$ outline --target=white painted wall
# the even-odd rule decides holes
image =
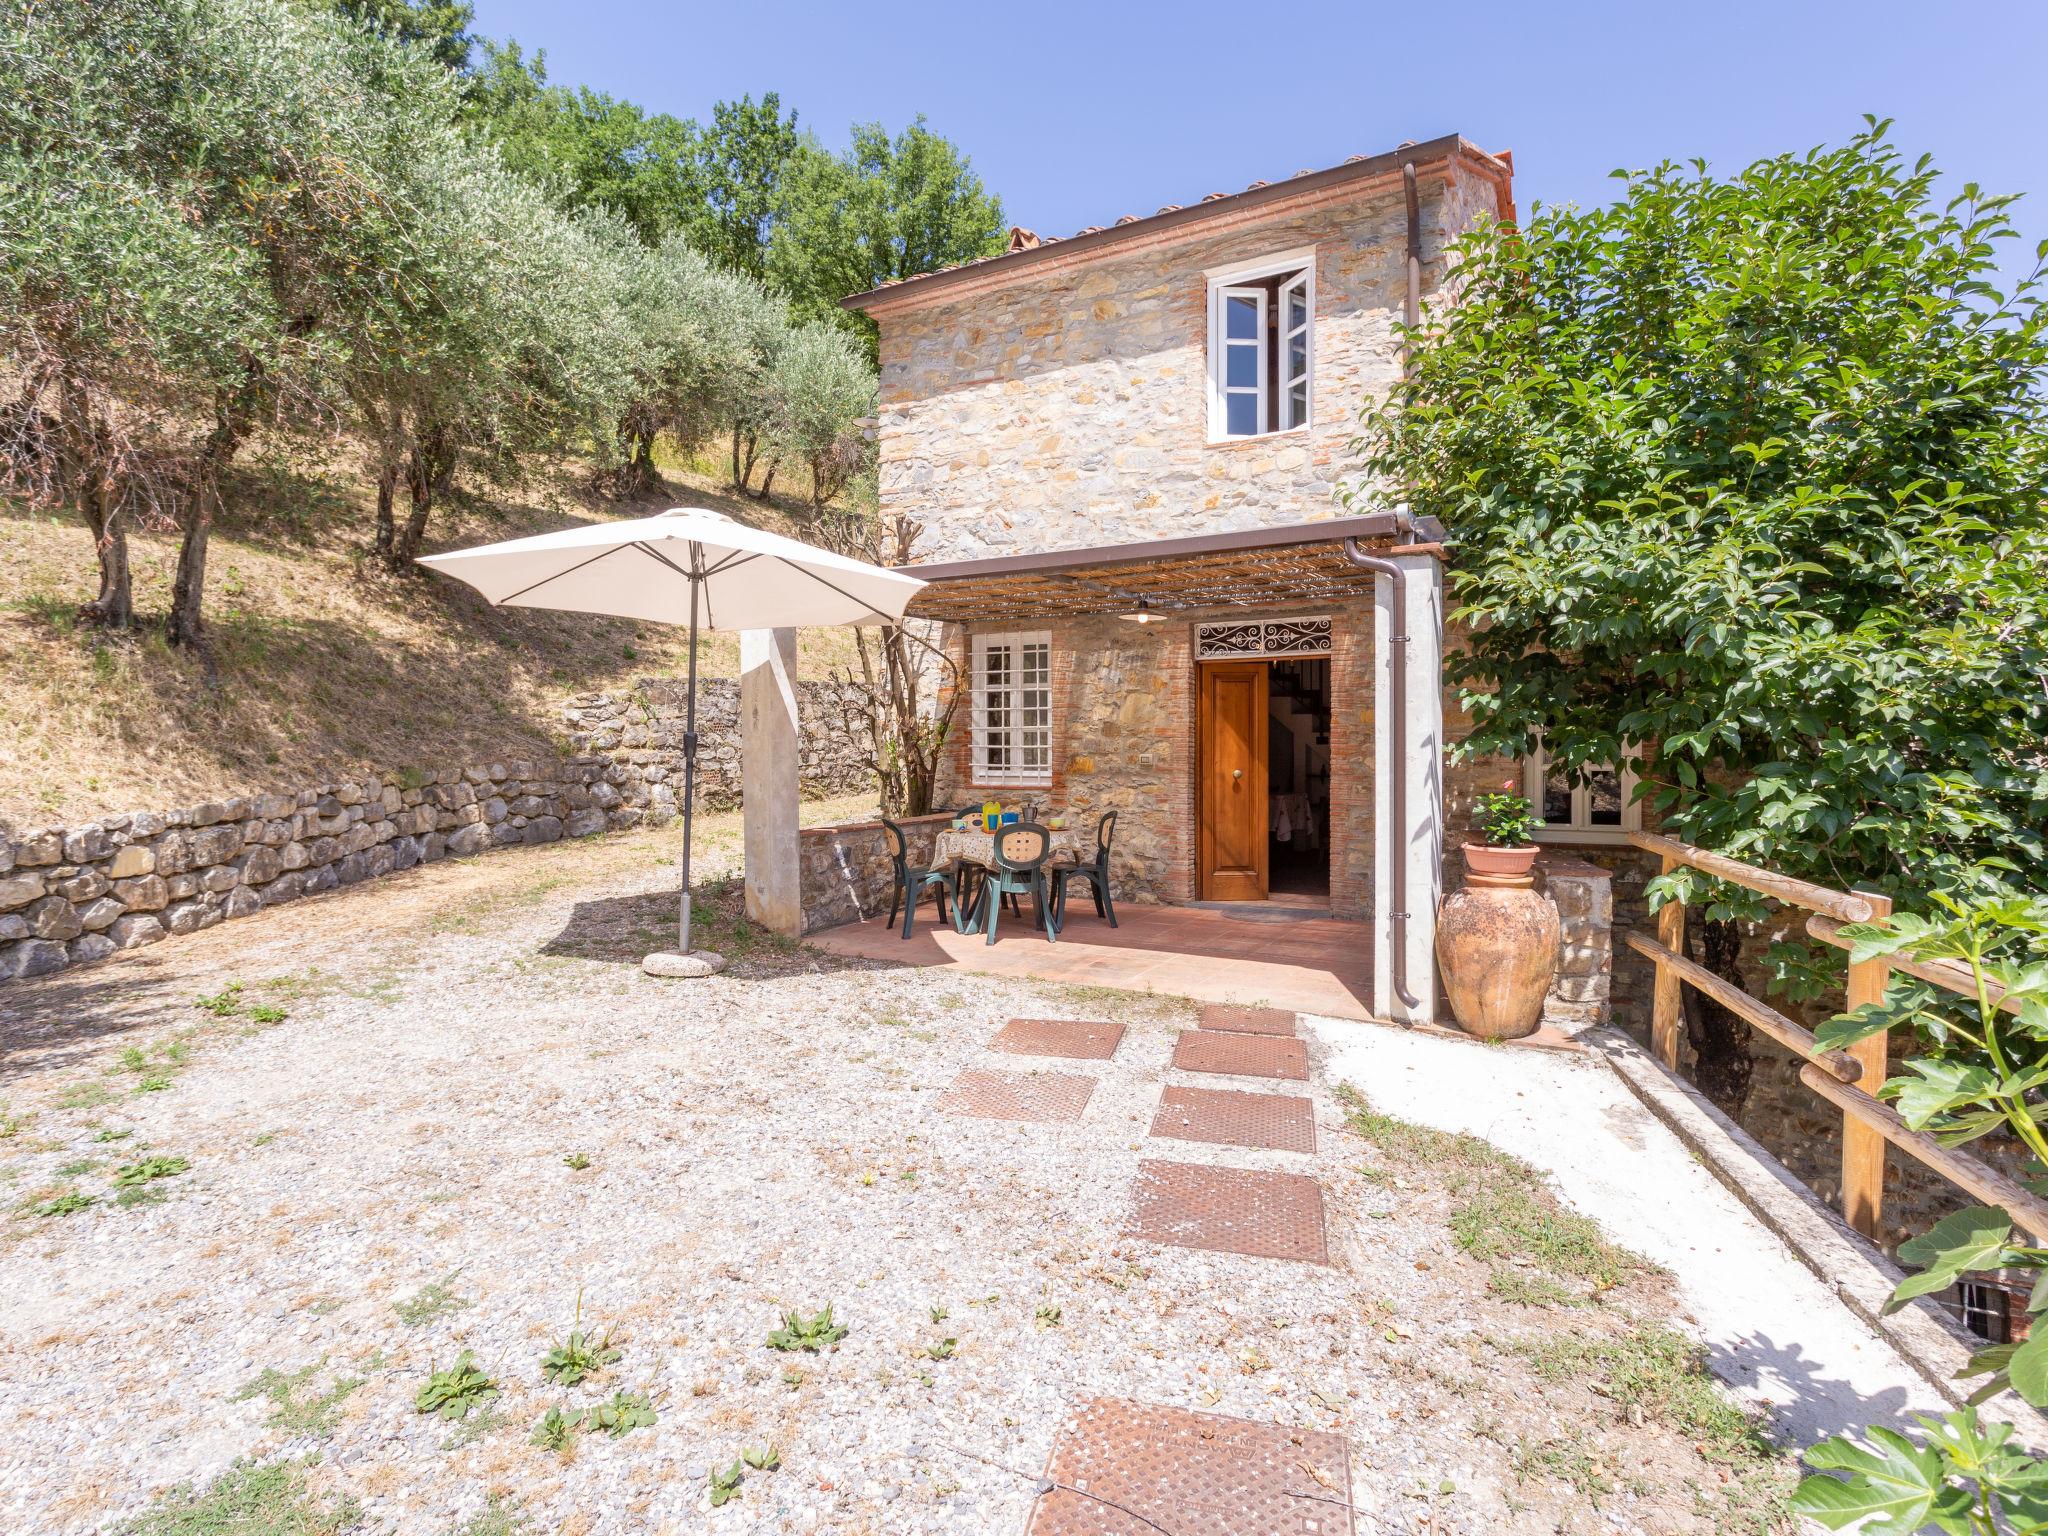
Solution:
[[[1435,918],[1440,899],[1444,816],[1443,725],[1442,702],[1443,606],[1441,565],[1432,555],[1393,555],[1407,587],[1407,643],[1394,644],[1391,583],[1384,577],[1375,583],[1375,703],[1374,1014],[1401,1021],[1437,1021],[1439,1002],[1434,955]],[[1403,754],[1396,761],[1391,698],[1392,669],[1406,666],[1406,706]],[[1407,870],[1406,924],[1394,922],[1393,871],[1398,860]],[[1396,827],[1393,814],[1394,774],[1405,774],[1407,826]],[[1394,986],[1394,947],[1398,932],[1406,958],[1405,997]]]

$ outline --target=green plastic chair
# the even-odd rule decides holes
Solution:
[[[1030,894],[1034,903],[1034,923],[1044,931],[1048,941],[1056,941],[1057,933],[1053,920],[1045,867],[1052,844],[1049,831],[1036,823],[1019,822],[1000,829],[992,841],[995,867],[983,874],[973,922],[966,931],[984,931],[988,945],[995,944],[1004,897]]]

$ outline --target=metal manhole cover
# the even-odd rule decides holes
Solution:
[[[1142,1240],[1200,1250],[1328,1264],[1322,1193],[1315,1179],[1303,1175],[1146,1160],[1140,1163],[1129,1235]]]
[[[1342,1536],[1352,1532],[1348,1447],[1340,1435],[1112,1399],[1093,1399],[1080,1403],[1056,1440],[1046,1470],[1047,1479],[1066,1486],[1043,1493],[1036,1502],[1026,1536],[1186,1536]]]
[[[972,1069],[962,1071],[936,1104],[943,1113],[1029,1122],[1054,1123],[1078,1121],[1085,1109],[1096,1082],[1092,1077],[1070,1074],[1015,1072]]]
[[[1106,1022],[1041,1019],[1011,1019],[990,1042],[990,1048],[1014,1054],[1063,1057],[1074,1059],[1111,1059],[1124,1033],[1124,1025]]]
[[[1168,1085],[1149,1133],[1154,1137],[1306,1153],[1316,1150],[1311,1100],[1300,1096]]]
[[[1206,1030],[1184,1031],[1177,1038],[1171,1065],[1189,1071],[1305,1081],[1308,1077],[1306,1047],[1300,1040]]]
[[[1202,1008],[1199,1027],[1206,1030],[1293,1037],[1297,1034],[1297,1015],[1290,1011],[1276,1008],[1212,1005]]]

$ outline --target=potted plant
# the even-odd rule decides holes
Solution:
[[[1534,863],[1538,850],[1529,836],[1540,820],[1509,780],[1504,789],[1480,797],[1473,826],[1484,842],[1464,844],[1467,884],[1444,901],[1438,915],[1436,946],[1446,997],[1462,1029],[1483,1039],[1518,1039],[1538,1029],[1555,965],[1560,933],[1560,917],[1548,894],[1535,890]]]
[[[1482,841],[1464,843],[1463,854],[1469,874],[1496,877],[1528,876],[1540,851],[1533,841],[1532,831],[1544,824],[1526,797],[1513,791],[1513,780],[1507,780],[1503,790],[1481,795],[1476,803],[1472,829]]]

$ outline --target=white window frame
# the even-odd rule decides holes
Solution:
[[[1590,824],[1590,786],[1580,783],[1571,788],[1571,821],[1565,824],[1549,823],[1533,831],[1536,841],[1581,844],[1624,844],[1630,832],[1641,829],[1641,803],[1634,797],[1639,777],[1624,767],[1618,770],[1622,803],[1620,824],[1616,826]],[[1547,755],[1540,748],[1524,758],[1524,794],[1538,815],[1542,815],[1547,774]],[[1595,764],[1590,768],[1613,767],[1607,764]]]
[[[1311,350],[1313,344],[1314,310],[1309,291],[1312,267],[1280,285],[1277,294],[1276,336],[1280,350],[1275,372],[1278,397],[1275,403],[1280,432],[1309,425],[1313,375]],[[1301,326],[1290,328],[1287,322],[1290,293],[1299,291],[1301,297],[1302,317]],[[1288,373],[1293,338],[1298,331],[1302,342],[1303,365],[1300,374]],[[1300,421],[1293,419],[1294,386],[1298,381],[1303,387],[1303,407]]]
[[[1268,343],[1269,316],[1266,290],[1258,287],[1224,286],[1216,290],[1217,342],[1218,351],[1213,377],[1216,409],[1221,413],[1215,430],[1229,440],[1264,435],[1270,412],[1268,382],[1270,363]],[[1249,341],[1256,354],[1253,384],[1249,387],[1229,384],[1230,351],[1247,345],[1247,340],[1228,335],[1228,308],[1234,300],[1249,299],[1256,307],[1255,334]],[[1233,433],[1228,430],[1231,397],[1249,395],[1254,401],[1256,422],[1260,424],[1252,433]]]
[[[1257,259],[1209,268],[1203,272],[1208,284],[1208,316],[1207,378],[1209,440],[1211,444],[1240,442],[1290,431],[1302,431],[1313,423],[1315,413],[1316,307],[1316,246],[1307,246]],[[1227,293],[1257,280],[1296,272],[1302,276],[1306,302],[1308,402],[1304,420],[1269,430],[1263,424],[1268,418],[1267,365],[1264,342],[1265,326],[1261,325],[1260,406],[1261,430],[1248,436],[1228,434],[1225,402],[1224,310]],[[1288,397],[1282,394],[1283,410]]]
[[[971,768],[975,785],[1045,787],[1052,783],[1053,724],[1052,641],[1050,631],[977,633],[972,642],[970,714]],[[1043,682],[1035,685],[1024,681],[1023,652],[1032,647],[1044,648]],[[989,651],[1008,651],[1008,676],[998,685],[989,680]],[[990,757],[996,734],[1002,733],[1005,764],[991,767]],[[1042,764],[1026,765],[1023,760],[1036,746],[1042,754]],[[1042,723],[1025,723],[1026,711],[1042,713]]]

